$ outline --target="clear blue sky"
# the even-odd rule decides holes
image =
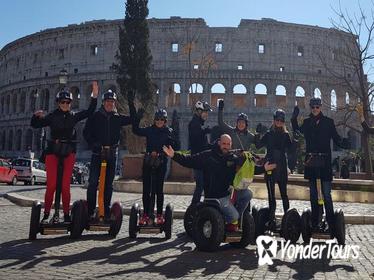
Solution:
[[[264,17],[269,17],[283,21],[327,27],[331,27],[330,18],[335,17],[331,7],[338,7],[339,0],[212,0],[149,0],[150,17],[167,18],[171,16],[192,17],[203,17],[209,26],[237,26],[242,18],[251,19],[260,19]],[[40,0],[1,0],[0,31],[0,48],[12,41],[23,36],[34,33],[47,28],[64,26],[74,23],[79,23],[95,19],[116,19],[123,18],[125,0],[66,0],[62,1]],[[358,0],[341,0],[341,5],[350,11],[357,11]],[[371,0],[359,0],[363,10],[368,10],[371,6]]]

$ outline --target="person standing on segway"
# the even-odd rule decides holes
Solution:
[[[284,213],[286,213],[289,208],[289,200],[287,194],[288,171],[286,151],[293,145],[293,143],[285,125],[285,112],[281,109],[277,109],[273,115],[273,123],[269,130],[266,132],[256,144],[256,148],[266,147],[267,151],[266,160],[272,163],[276,163],[277,168],[271,172],[265,174],[265,179],[267,183],[269,206],[269,223],[267,226],[270,228],[276,228],[275,219],[276,202],[275,195],[275,183],[277,181],[283,204]]]
[[[158,109],[154,115],[154,122],[152,125],[145,127],[138,127],[143,114],[140,109],[137,114],[135,107],[132,101],[129,100],[130,112],[133,122],[133,133],[139,136],[146,137],[146,153],[144,157],[142,174],[143,184],[143,194],[142,196],[144,211],[139,221],[139,225],[148,225],[152,224],[151,218],[153,215],[155,199],[157,194],[157,211],[156,224],[160,225],[164,224],[165,220],[162,214],[163,212],[164,196],[163,189],[167,163],[167,159],[164,154],[162,148],[165,145],[174,145],[174,141],[172,139],[172,129],[167,124],[167,112],[163,109]]]
[[[63,164],[62,187],[62,198],[64,217],[64,222],[69,223],[71,220],[69,213],[70,201],[70,182],[75,161],[76,147],[76,135],[74,127],[80,121],[88,117],[94,113],[97,104],[98,88],[97,82],[93,82],[92,87],[92,92],[90,104],[88,109],[75,113],[71,111],[71,103],[73,100],[73,94],[65,89],[57,93],[56,100],[58,108],[49,114],[45,116],[42,110],[36,111],[31,120],[31,125],[33,128],[50,127],[50,134],[51,140],[49,141],[45,152],[46,156],[45,161],[47,177],[47,183],[45,197],[44,217],[41,222],[45,224],[48,220],[57,183],[57,179],[59,155],[56,152],[64,148],[65,156]],[[54,213],[52,222],[59,223],[59,213]]]
[[[348,149],[350,145],[349,141],[345,138],[340,137],[336,130],[336,129],[333,119],[324,116],[321,110],[322,104],[321,99],[315,97],[310,99],[309,103],[311,110],[309,117],[304,120],[300,127],[297,121],[297,118],[299,114],[299,110],[298,106],[295,106],[291,120],[293,131],[298,132],[303,134],[305,139],[306,147],[305,167],[304,178],[309,180],[310,194],[310,198],[312,213],[312,224],[313,230],[317,230],[319,226],[319,211],[317,185],[317,179],[321,180],[323,196],[328,226],[332,229],[334,225],[334,214],[333,203],[331,195],[332,181],[331,150],[330,143],[332,138],[334,143],[344,149]],[[318,161],[323,162],[323,168],[318,168],[319,171],[317,175],[316,168],[307,165],[312,157],[317,154],[320,154]],[[328,232],[327,227],[325,232]]]
[[[100,174],[102,157],[104,154],[109,155],[106,159],[106,166],[104,196],[104,220],[106,221],[110,220],[110,207],[113,190],[113,182],[115,174],[118,149],[118,145],[120,138],[120,131],[122,126],[131,125],[131,120],[129,116],[122,115],[117,112],[115,102],[116,104],[117,97],[116,93],[111,90],[107,90],[102,96],[102,107],[92,115],[87,121],[83,131],[84,137],[92,151],[87,192],[88,214],[92,222],[95,218],[96,200],[97,190]]]
[[[208,112],[212,112],[211,106],[207,102],[197,101],[195,105],[195,112],[192,119],[189,123],[188,127],[189,139],[189,146],[192,155],[199,153],[203,151],[212,148],[208,142],[207,134],[211,134],[211,129],[208,127],[204,127],[204,124],[208,117]],[[202,170],[194,169],[194,175],[196,183],[196,186],[191,203],[191,204],[195,204],[200,202],[201,196],[204,189],[204,175]]]
[[[232,127],[224,122],[223,119],[224,100],[220,100],[218,108],[218,124],[222,132],[229,135],[232,139],[232,149],[241,149],[245,151],[249,151],[251,144],[255,144],[255,135],[248,130],[248,118],[247,114],[243,113],[239,113],[237,117],[236,123],[236,127]]]
[[[236,208],[230,200],[231,196],[230,190],[237,170],[243,163],[243,159],[240,152],[231,150],[232,144],[231,137],[227,134],[223,134],[215,145],[213,145],[212,149],[191,155],[183,155],[175,151],[170,147],[164,147],[163,149],[166,155],[185,167],[198,169],[203,171],[209,184],[205,198],[214,198],[220,200],[220,208],[225,217],[227,231],[233,232],[238,231],[239,219],[247,207],[250,200],[250,196],[241,196],[241,198],[236,201]],[[265,171],[274,169],[277,165],[266,162],[263,166],[255,166],[254,174],[260,174],[265,172]]]

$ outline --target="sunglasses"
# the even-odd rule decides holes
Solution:
[[[285,122],[285,120],[281,119],[275,119],[275,121],[281,122]]]
[[[59,104],[71,104],[71,101],[60,101]]]
[[[165,121],[165,119],[163,118],[156,118],[153,120],[158,121]]]
[[[311,106],[312,109],[319,109],[321,107],[319,106]]]

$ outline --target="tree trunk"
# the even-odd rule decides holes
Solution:
[[[361,134],[361,138],[363,151],[365,164],[365,171],[369,178],[374,179],[373,175],[373,171],[372,162],[370,154],[369,135],[364,131],[362,131]]]

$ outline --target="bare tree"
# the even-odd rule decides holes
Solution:
[[[368,175],[373,178],[372,163],[370,149],[370,142],[369,135],[357,125],[358,118],[355,112],[356,106],[359,101],[363,106],[365,119],[369,121],[373,113],[371,105],[374,97],[374,89],[373,84],[368,81],[368,77],[372,69],[371,64],[374,58],[372,51],[372,44],[374,28],[374,21],[373,2],[371,10],[363,10],[359,4],[359,15],[353,14],[343,9],[340,3],[338,9],[333,9],[337,18],[331,20],[334,30],[334,35],[339,39],[335,43],[339,45],[338,48],[328,46],[323,50],[318,53],[320,60],[327,71],[333,78],[333,84],[346,89],[349,94],[349,103],[342,106],[336,106],[330,103],[331,109],[337,112],[340,116],[340,120],[336,124],[348,127],[352,130],[360,133],[361,137],[363,153],[365,156],[365,168]]]

